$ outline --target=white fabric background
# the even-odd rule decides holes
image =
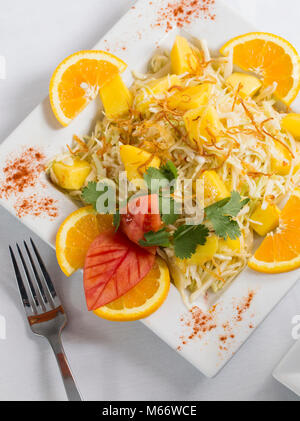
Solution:
[[[123,324],[98,321],[93,323],[93,328],[102,331],[101,338],[96,344],[82,331],[84,342],[77,345],[69,357],[73,366],[84,366],[85,378],[77,378],[85,399],[110,400],[177,400],[235,400],[297,400],[296,396],[272,378],[271,373],[274,367],[293,343],[291,335],[291,319],[296,314],[300,314],[300,286],[298,283],[281,302],[215,379],[207,379],[138,322]],[[61,60],[72,51],[88,48],[94,45],[127,10],[133,2],[129,0],[50,0],[0,0],[0,54],[7,58],[7,80],[0,80],[0,142],[4,140],[10,133],[47,94],[49,81],[54,64]],[[27,238],[32,234],[1,207],[0,212],[0,314],[6,318],[7,328],[7,340],[0,339],[0,400],[64,400],[65,396],[54,358],[48,345],[41,339],[32,336],[25,323],[8,256],[7,244]],[[299,20],[300,12],[300,2],[296,0],[227,0],[228,4],[235,8],[260,30],[273,32],[286,37],[300,50]],[[80,312],[81,298],[72,296],[72,284],[81,282],[79,274],[66,281],[58,267],[53,250],[39,241],[40,249],[49,267],[70,318],[70,322],[63,333],[70,343],[77,342],[71,315]],[[89,360],[89,350],[96,345],[99,350],[99,360],[97,366]]]

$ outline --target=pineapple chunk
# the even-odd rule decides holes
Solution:
[[[72,159],[73,162],[69,165],[61,161],[54,161],[51,168],[53,172],[52,180],[59,186],[65,189],[72,190],[79,190],[84,185],[86,178],[89,174],[91,170],[91,166],[88,162],[84,160],[80,160],[79,158]]]
[[[175,42],[171,51],[171,62],[172,72],[179,75],[187,72],[190,73],[196,70],[198,65],[197,59],[194,53],[187,40],[180,36],[176,36]]]
[[[213,236],[208,237],[205,244],[203,245],[198,245],[196,249],[196,251],[190,258],[185,260],[188,265],[196,265],[196,264],[200,265],[212,259],[212,258],[216,253],[218,249],[218,243],[219,241],[217,236],[215,235],[211,235]]]
[[[148,152],[136,147],[129,145],[120,145],[120,153],[121,159],[127,172],[127,177],[129,181],[133,181],[133,180],[142,178],[142,173],[146,171],[148,167],[152,167],[159,168],[160,164],[160,159],[155,156],[151,159],[152,155]]]
[[[275,150],[271,157],[271,170],[276,174],[283,176],[289,174],[291,167],[292,156],[291,155],[287,149],[280,143],[274,140],[274,144]]]
[[[224,248],[228,248],[235,251],[240,252],[241,250],[241,243],[239,238],[233,239],[232,239],[228,237],[227,238],[226,240],[222,239],[219,239],[219,251],[222,252]]]
[[[201,177],[202,177],[204,184],[204,194],[205,206],[213,203],[223,199],[229,197],[230,195],[224,183],[218,174],[213,170],[208,170],[203,173]]]
[[[212,84],[207,83],[203,83],[203,84],[186,88],[182,90],[177,92],[168,99],[168,106],[173,109],[175,108],[181,110],[192,110],[201,107],[206,106],[208,102],[212,92],[213,87]]]
[[[106,114],[108,118],[114,118],[119,117],[127,113],[132,103],[133,98],[131,93],[124,83],[120,75],[118,73],[112,80],[100,88],[100,95],[103,106]]]
[[[251,97],[256,94],[259,89],[261,88],[262,84],[262,83],[257,77],[243,73],[239,73],[235,72],[230,75],[226,80],[226,84],[230,86],[234,89],[238,87],[239,84],[241,84],[241,88],[239,92],[242,98]]]
[[[300,140],[300,114],[294,113],[290,113],[281,120],[281,128],[285,130],[292,134],[292,135],[296,140]]]
[[[280,210],[276,205],[270,204],[263,210],[260,204],[254,211],[251,216],[251,220],[250,224],[254,231],[261,236],[265,236],[269,232],[277,227],[279,223]]]
[[[148,82],[141,90],[137,95],[135,100],[136,108],[139,111],[143,113],[147,111],[151,102],[151,98],[153,95],[157,95],[165,93],[169,89],[173,86],[181,86],[182,84],[180,78],[176,75],[167,75],[167,76]]]

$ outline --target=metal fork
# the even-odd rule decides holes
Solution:
[[[18,244],[16,245],[26,278],[24,283],[12,247],[8,246],[15,272],[17,282],[25,312],[31,329],[36,335],[45,337],[49,342],[55,354],[65,388],[67,396],[70,401],[82,401],[81,397],[71,372],[61,341],[61,331],[65,327],[67,320],[66,315],[41,257],[32,239],[30,240],[35,257],[35,260],[32,256],[32,254],[25,240],[24,245],[28,259],[27,264]],[[31,270],[27,269],[29,260]]]

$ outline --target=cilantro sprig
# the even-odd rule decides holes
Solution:
[[[238,223],[233,218],[237,216],[241,209],[249,202],[248,198],[242,200],[240,195],[237,191],[233,191],[230,197],[226,198],[211,205],[205,208],[205,214],[207,219],[212,223],[215,233],[220,237],[225,239],[228,237],[234,239],[240,236],[241,234]]]
[[[158,231],[154,232],[155,231],[150,231],[144,234],[144,240],[139,240],[139,244],[144,247],[158,246],[165,247],[169,247],[170,243],[169,238],[169,233],[164,229],[166,228],[163,228]]]
[[[209,230],[203,223],[198,225],[183,225],[178,228],[175,232],[173,237],[174,245],[175,255],[181,259],[190,258],[195,252],[198,245],[204,245],[209,234]]]
[[[167,163],[159,168],[149,167],[144,175],[144,180],[150,193],[155,193],[159,195],[159,208],[163,223],[167,225],[173,224],[178,218],[180,213],[179,210],[179,205],[174,199],[171,195],[174,191],[174,186],[176,179],[178,175],[177,169],[172,161],[167,161]]]

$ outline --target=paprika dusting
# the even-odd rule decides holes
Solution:
[[[29,147],[22,150],[19,154],[8,158],[3,169],[3,177],[0,188],[0,198],[4,197],[7,199],[12,196],[17,198],[13,206],[19,218],[29,215],[36,216],[46,216],[52,219],[56,217],[58,213],[55,199],[36,193],[36,191],[42,192],[45,187],[40,179],[40,175],[44,170],[45,156],[37,147]],[[35,193],[30,195],[27,189],[34,189]]]
[[[156,22],[156,26],[164,27],[166,32],[168,32],[174,28],[172,27],[177,27],[181,28],[185,25],[191,24],[193,19],[201,19],[199,18],[214,20],[216,16],[213,12],[213,8],[215,4],[215,0],[178,0],[180,1],[171,2],[166,6],[159,9]]]

